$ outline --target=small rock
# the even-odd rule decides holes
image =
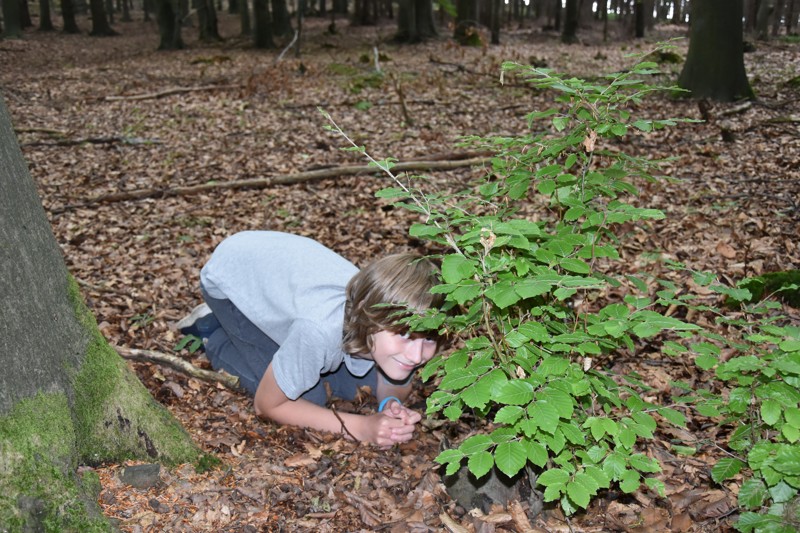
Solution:
[[[153,487],[159,482],[160,464],[144,464],[127,467],[123,470],[121,477],[121,481],[137,489],[145,489]]]
[[[168,513],[172,510],[169,506],[161,502],[156,498],[151,498],[148,503],[153,510],[158,513],[163,514]]]

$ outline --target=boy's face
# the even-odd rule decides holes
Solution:
[[[381,330],[373,335],[373,348],[370,356],[387,377],[394,380],[403,381],[419,366],[429,361],[436,354],[437,343],[432,340],[412,335],[403,335]]]

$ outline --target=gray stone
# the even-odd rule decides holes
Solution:
[[[141,465],[129,466],[124,469],[121,476],[121,481],[137,489],[147,489],[156,485],[160,480],[160,464],[143,464]]]

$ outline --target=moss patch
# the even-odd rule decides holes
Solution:
[[[70,294],[77,318],[90,336],[83,363],[75,378],[75,400],[74,411],[76,423],[77,448],[81,461],[90,464],[109,461],[117,462],[145,456],[150,460],[156,459],[166,464],[175,464],[194,461],[199,457],[200,451],[180,424],[162,405],[158,404],[102,336],[97,327],[95,319],[84,304],[75,281],[70,279]]]
[[[66,396],[62,394],[41,394],[19,402],[11,412],[0,419],[0,522],[8,531],[44,531],[48,532],[79,531],[107,531],[111,528],[94,503],[96,495],[92,489],[86,490],[75,473],[76,467],[75,432]]]

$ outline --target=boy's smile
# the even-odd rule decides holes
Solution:
[[[381,330],[373,335],[372,339],[373,343],[371,357],[387,377],[394,380],[405,380],[416,368],[430,360],[436,353],[437,345],[435,341],[426,338],[399,334]]]

